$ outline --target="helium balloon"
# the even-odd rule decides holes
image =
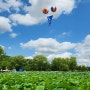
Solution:
[[[52,5],[51,10],[52,12],[56,12],[57,9],[56,6],[54,8]]]
[[[47,14],[48,12],[49,11],[45,8],[42,10],[44,14]]]

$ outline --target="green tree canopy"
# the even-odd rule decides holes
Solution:
[[[65,71],[69,70],[68,64],[66,59],[62,58],[54,58],[52,61],[51,66],[52,64],[52,70],[54,70],[57,71],[55,70],[61,71]]]
[[[12,57],[11,58],[11,67],[14,68],[15,67],[18,71],[19,68],[23,68],[24,65],[25,67],[26,63],[26,59],[25,61],[24,56],[20,55]]]
[[[70,59],[69,66],[70,70],[75,70],[77,66],[77,64],[76,57],[72,56]]]
[[[41,55],[36,55],[33,59],[35,67],[36,67],[36,70],[47,70],[49,64],[47,58],[45,56]]]

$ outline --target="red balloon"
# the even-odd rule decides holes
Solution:
[[[48,12],[49,11],[45,8],[42,10],[44,14],[47,14]]]
[[[54,8],[52,5],[51,10],[52,12],[56,12],[57,9],[56,6]]]

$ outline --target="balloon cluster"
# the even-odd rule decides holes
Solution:
[[[48,22],[50,26],[53,16],[53,15],[49,16],[47,16]],[[45,14],[48,14],[49,10],[47,8],[43,8],[42,12]],[[51,10],[52,12],[56,12],[57,9],[56,6],[54,8],[52,5]]]

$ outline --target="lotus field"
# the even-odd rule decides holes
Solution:
[[[51,71],[45,72],[32,71],[30,72],[10,72],[0,73],[0,90],[90,90],[90,72],[62,72],[54,71],[56,72]]]

